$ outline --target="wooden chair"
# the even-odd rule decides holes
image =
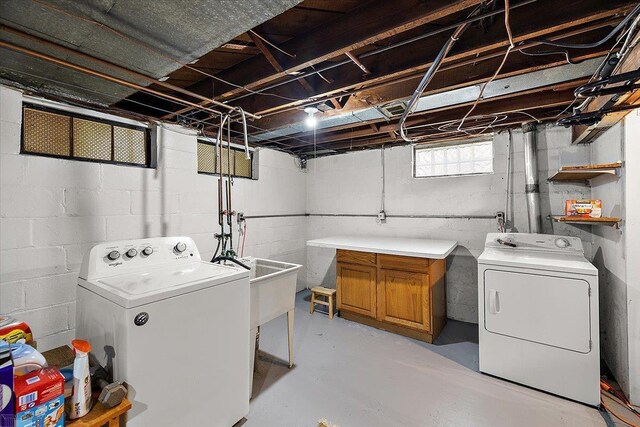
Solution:
[[[336,290],[328,288],[322,287],[313,287],[311,290],[310,313],[313,313],[315,308],[315,304],[318,304],[328,306],[329,314],[329,319],[332,319],[334,314],[334,306]],[[318,297],[323,297],[327,300],[321,299],[323,298],[318,299]]]

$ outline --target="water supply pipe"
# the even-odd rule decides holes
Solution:
[[[542,233],[542,225],[540,205],[537,152],[537,138],[536,127],[534,123],[527,123],[522,125],[524,144],[525,187],[526,200],[528,219],[529,233]]]

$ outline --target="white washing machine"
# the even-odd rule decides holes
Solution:
[[[249,412],[249,271],[202,261],[195,243],[188,237],[167,237],[105,243],[93,247],[83,260],[77,292],[77,315],[76,336],[90,341],[93,353],[102,365],[112,369],[115,381],[125,382],[133,405],[128,414],[128,426],[152,426],[203,425],[219,427],[230,427]]]
[[[585,259],[582,244],[579,238],[537,234],[504,234],[492,233],[487,235],[484,252],[479,258],[479,371],[595,406],[600,405],[600,369],[598,307],[598,270]]]

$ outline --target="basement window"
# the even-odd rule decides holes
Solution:
[[[222,161],[218,162],[218,155],[216,148],[215,141],[205,140],[199,139],[197,145],[198,167],[198,173],[213,175],[219,175],[220,171],[220,167],[222,167],[222,172],[225,176],[229,171],[229,165],[231,169],[231,176],[236,177],[253,179],[257,179],[254,166],[254,152],[250,150],[250,159],[246,159],[244,147],[235,147],[232,145],[229,154],[226,146],[222,146]]]
[[[151,146],[149,130],[145,128],[96,118],[34,105],[24,104],[23,112],[21,153],[67,159],[117,164],[142,167],[151,167]]]
[[[424,146],[415,146],[413,155],[414,159],[413,173],[415,178],[473,175],[486,174],[493,173],[493,141],[487,139],[483,140],[454,145]]]

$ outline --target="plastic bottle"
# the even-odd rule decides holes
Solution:
[[[91,408],[92,402],[91,381],[89,369],[89,363],[88,354],[91,350],[91,346],[89,342],[84,340],[73,340],[72,345],[74,348],[76,356],[74,361],[73,372],[73,388],[70,403],[69,414],[69,418],[74,419],[80,418],[88,413]]]

